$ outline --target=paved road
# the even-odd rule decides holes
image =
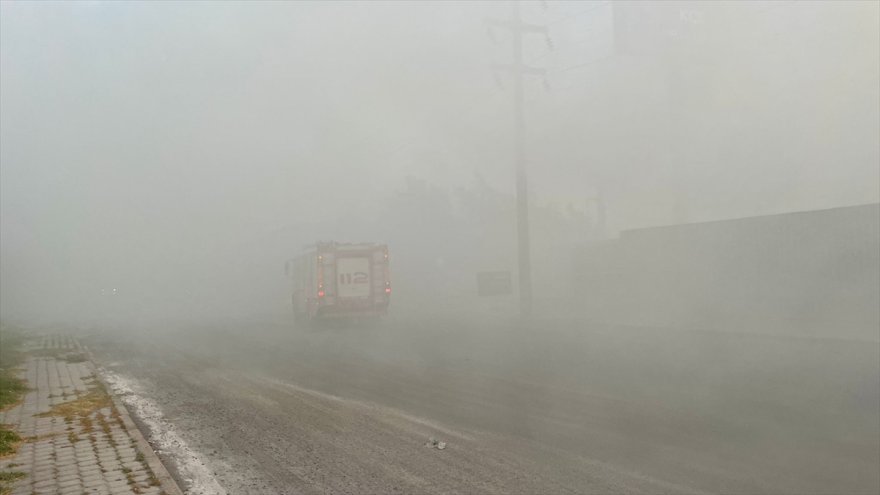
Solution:
[[[300,331],[282,318],[204,324],[146,326],[136,330],[96,331],[86,340],[112,373],[131,382],[136,395],[154,404],[187,447],[184,452],[164,452],[181,466],[178,475],[184,484],[198,485],[186,464],[195,462],[218,483],[233,493],[880,493],[880,345],[872,343],[604,327],[575,322],[539,323],[529,330],[500,322],[393,320],[382,326]],[[430,436],[449,443],[445,451],[424,447]]]

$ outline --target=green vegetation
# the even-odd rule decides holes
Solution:
[[[11,493],[11,486],[13,482],[26,476],[26,474],[22,472],[14,471],[0,471],[0,495],[7,495]]]
[[[21,333],[4,323],[0,322],[0,411],[18,402],[27,389],[24,382],[16,376],[18,371],[14,368],[21,363],[22,359],[20,348],[24,338]],[[0,457],[12,454],[15,450],[16,444],[22,440],[19,435],[4,425],[0,425]],[[0,476],[4,476],[8,473],[0,473]]]
[[[23,381],[16,377],[14,371],[0,368],[0,410],[4,409],[9,406],[16,403],[27,389]]]
[[[21,363],[22,359],[20,348],[24,338],[20,332],[0,321],[0,410],[16,403],[26,390],[24,382],[18,378],[15,368]]]
[[[21,437],[15,432],[6,428],[6,427],[0,424],[0,457],[13,453],[15,449],[16,444],[21,441]]]
[[[0,322],[0,369],[9,369],[14,367],[21,363],[22,359],[21,348],[24,340],[24,336],[20,330],[4,322]]]
[[[22,472],[11,471],[13,472],[0,472],[0,482],[11,482],[24,477],[26,474]]]

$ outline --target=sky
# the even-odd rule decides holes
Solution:
[[[492,73],[491,64],[510,63],[512,39],[501,29],[488,29],[486,19],[511,15],[504,2],[5,2],[0,3],[0,267],[3,313],[40,309],[45,299],[74,301],[73,295],[129,278],[166,284],[211,260],[210,271],[234,262],[235,247],[291,224],[331,221],[369,211],[414,176],[447,189],[471,185],[479,178],[501,191],[514,192],[512,144],[513,84],[507,75]],[[633,52],[615,50],[613,6],[607,2],[552,2],[523,2],[523,19],[548,27],[549,39],[529,34],[524,44],[525,63],[546,69],[547,75],[526,80],[527,153],[532,201],[591,209],[600,190],[606,202],[610,231],[870,203],[880,201],[880,4],[873,2],[673,2],[683,30],[644,28]]]

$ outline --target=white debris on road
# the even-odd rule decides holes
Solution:
[[[446,448],[447,444],[432,437],[430,437],[428,441],[425,445],[426,447],[435,448],[440,450],[444,450]]]
[[[167,421],[158,405],[144,397],[136,380],[124,377],[103,368],[99,371],[112,390],[124,403],[132,414],[145,424],[149,430],[148,440],[157,452],[170,455],[186,485],[185,490],[188,495],[227,495],[227,491],[218,483],[204,462],[201,454],[193,450],[177,432],[173,424]]]

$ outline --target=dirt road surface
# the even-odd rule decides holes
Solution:
[[[880,347],[878,343],[614,327],[572,321],[536,322],[528,328],[502,321],[468,322],[398,318],[380,325],[301,330],[282,316],[198,324],[137,325],[126,328],[89,329],[85,340],[147,430],[179,482],[193,493],[631,493],[851,494],[880,492]],[[431,437],[448,444],[445,450],[425,446]]]

